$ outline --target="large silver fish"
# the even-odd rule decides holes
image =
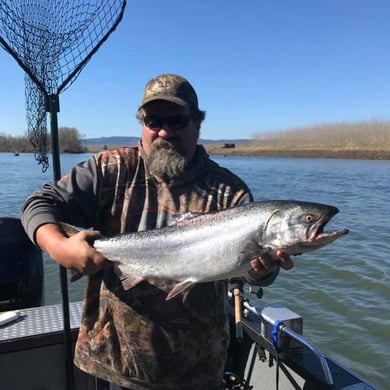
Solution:
[[[250,268],[249,261],[266,253],[272,255],[279,249],[291,255],[300,254],[318,249],[347,234],[347,229],[330,232],[324,232],[324,226],[339,211],[336,207],[316,203],[286,200],[255,202],[220,211],[203,214],[185,214],[172,225],[164,228],[134,233],[127,233],[110,238],[96,239],[93,246],[110,260],[114,262],[114,270],[120,278],[124,289],[129,289],[143,279],[166,279],[179,281],[168,295],[169,299],[188,289],[195,283],[219,280],[242,276]]]

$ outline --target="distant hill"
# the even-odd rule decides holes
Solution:
[[[86,147],[91,146],[95,146],[99,145],[101,146],[105,145],[110,146],[117,146],[134,145],[139,141],[140,137],[126,136],[111,136],[113,137],[86,138],[81,140],[81,144]],[[233,144],[244,144],[249,142],[249,139],[238,139],[230,140],[232,139],[227,140],[221,139],[217,140],[199,139],[199,144],[222,144],[226,143]]]
[[[90,138],[86,138],[81,140],[81,144],[84,146],[93,145],[117,145],[119,146],[136,144],[138,142],[139,138],[140,137],[124,136],[114,136],[110,137]]]

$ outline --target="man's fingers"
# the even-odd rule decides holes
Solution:
[[[80,233],[85,240],[91,245],[92,245],[94,241],[100,238],[101,238],[105,237],[102,235],[100,231],[92,230],[85,230],[81,232]]]
[[[277,250],[274,255],[269,253],[265,253],[260,257],[251,261],[251,267],[253,271],[258,272],[266,270],[271,271],[279,267],[284,268],[282,269],[288,270],[294,267],[294,265],[289,255],[281,250]],[[276,258],[275,256],[276,253]]]
[[[251,265],[251,269],[256,272],[259,272],[260,271],[260,267],[259,260],[257,259],[253,259],[255,260],[251,260],[250,265]]]
[[[294,267],[294,264],[289,255],[284,252],[280,250],[277,250],[276,253],[280,260],[280,265],[283,269],[288,270]]]
[[[271,271],[279,266],[279,264],[275,262],[272,258],[267,255],[262,255],[262,256],[255,259],[251,261],[251,267],[253,271],[257,272],[264,271],[264,270]]]

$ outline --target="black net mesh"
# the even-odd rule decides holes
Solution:
[[[30,77],[26,73],[25,78],[26,115],[27,119],[27,130],[31,144],[34,146],[36,161],[42,166],[42,170],[46,171],[49,165],[47,153],[48,140],[47,129],[47,117],[44,92],[32,81]]]
[[[31,141],[37,149],[36,157],[40,163],[47,165],[47,135],[46,112],[51,110],[45,104],[49,95],[57,95],[72,84],[88,61],[115,29],[121,20],[126,4],[126,0],[98,0],[92,1],[70,0],[0,0],[0,45],[12,55],[27,74],[26,79],[26,97],[28,132]]]

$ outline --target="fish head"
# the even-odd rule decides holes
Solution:
[[[332,242],[338,238],[347,234],[349,230],[345,229],[336,231],[323,231],[326,225],[339,211],[336,207],[317,203],[292,201],[286,203],[276,204],[271,213],[263,232],[262,239],[271,249],[280,249],[291,255],[295,255],[300,254],[318,249]]]

